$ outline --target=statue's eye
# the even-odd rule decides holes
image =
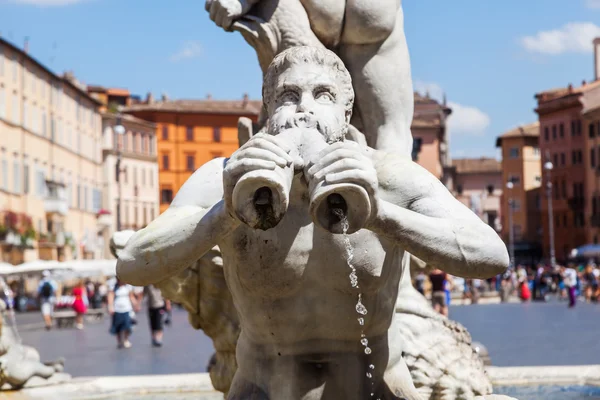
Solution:
[[[334,97],[329,91],[325,90],[321,90],[316,93],[315,98],[318,102],[325,103],[330,103],[334,101]]]
[[[297,102],[298,98],[298,94],[295,92],[290,90],[286,90],[288,91],[283,92],[280,98],[281,101],[285,103],[293,103]]]

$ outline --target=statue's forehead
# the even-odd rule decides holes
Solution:
[[[337,81],[336,76],[332,68],[318,64],[298,63],[300,64],[293,64],[282,71],[277,78],[277,87],[296,86],[304,87],[307,86],[337,86]]]

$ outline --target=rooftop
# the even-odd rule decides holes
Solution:
[[[153,129],[157,126],[155,123],[127,114],[116,114],[109,112],[107,112],[102,114],[103,119],[115,120],[119,117],[124,121],[146,126],[147,127]]]
[[[517,126],[517,127],[510,130],[499,136],[496,141],[496,147],[500,147],[503,139],[509,138],[522,137],[539,137],[539,127],[540,125],[538,120],[536,122],[529,124]]]
[[[573,87],[570,83],[567,87],[555,88],[540,92],[535,94],[535,98],[541,103],[542,102],[550,101],[562,98],[576,94],[581,94],[589,90],[596,88],[600,86],[600,80],[598,80],[588,83],[584,80],[581,86],[577,87]]]
[[[487,173],[501,173],[501,162],[494,158],[481,157],[479,158],[472,158],[452,159],[452,166],[456,168],[456,173],[459,174]]]
[[[144,111],[165,112],[188,113],[221,114],[241,114],[258,115],[262,107],[262,102],[258,100],[241,99],[239,100],[220,100],[205,99],[201,100],[177,100],[155,101],[151,102],[134,104],[122,109],[123,112],[135,112]]]

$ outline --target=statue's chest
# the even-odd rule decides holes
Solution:
[[[384,247],[377,236],[369,231],[363,230],[347,237],[332,234],[314,226],[309,218],[296,215],[297,218],[284,218],[277,227],[266,231],[254,230],[244,226],[237,229],[222,247],[224,259],[226,271],[230,285],[237,285],[245,290],[266,297],[288,295],[306,287],[315,288],[320,287],[339,290],[351,290],[349,274],[355,269],[359,282],[365,289],[376,286],[380,280],[385,259]]]

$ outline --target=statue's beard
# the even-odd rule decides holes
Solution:
[[[268,132],[272,135],[276,135],[287,129],[299,128],[306,129],[315,129],[320,133],[328,144],[331,144],[343,140],[346,134],[347,128],[345,121],[340,121],[335,128],[317,119],[313,114],[301,113],[297,113],[283,124],[276,123],[273,119],[269,119],[268,126]]]

